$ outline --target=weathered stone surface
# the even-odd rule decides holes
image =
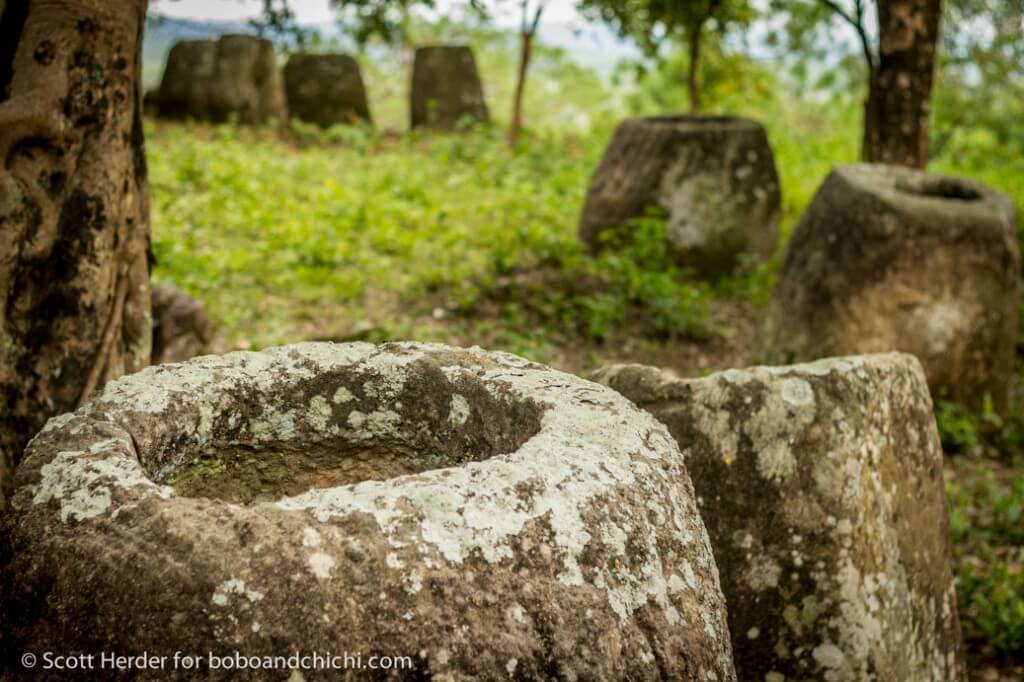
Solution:
[[[740,680],[821,680],[847,682],[867,680],[944,681],[963,679],[961,643],[949,548],[941,450],[927,387],[919,363],[910,355],[890,354],[825,360],[811,364],[726,371],[703,379],[678,380],[652,367],[625,365],[598,370],[595,378],[616,389],[665,423],[683,451],[713,548],[727,602],[737,674]]]
[[[166,118],[183,118],[188,117],[205,118],[212,107],[211,98],[216,73],[217,43],[212,40],[185,40],[174,44],[169,52],[160,85],[154,96],[157,115]]]
[[[287,115],[283,84],[273,45],[269,40],[247,35],[224,35],[216,41],[202,40],[178,42],[170,51],[157,98],[157,115],[166,118],[187,118],[223,122],[234,116],[243,124],[262,124],[274,119],[283,120]]]
[[[762,259],[771,255],[777,242],[781,195],[773,154],[763,127],[755,121],[734,117],[665,116],[628,119],[620,124],[591,182],[579,229],[580,238],[593,248],[600,248],[602,233],[643,215],[652,206],[668,212],[667,239],[681,262],[708,276],[728,275],[746,254]]]
[[[103,394],[77,412],[53,419],[31,444],[17,475],[11,514],[0,520],[0,594],[7,651],[232,652],[260,655],[319,650],[414,656],[420,676],[454,680],[543,679],[734,680],[724,604],[705,529],[700,520],[681,454],[665,427],[609,389],[505,354],[414,344],[304,344],[257,353],[235,353],[151,368],[108,385]]]
[[[210,323],[201,301],[174,288],[163,286],[153,286],[151,290],[151,306],[153,321],[152,352],[152,364],[159,364],[185,361],[204,353],[210,340]]]
[[[916,355],[923,364],[933,395],[978,405],[987,392],[1002,411],[1012,403],[1014,350],[1017,332],[1020,261],[1014,225],[1014,209],[1009,199],[976,182],[888,166],[862,164],[836,167],[818,191],[793,234],[769,310],[763,360],[774,364],[838,355],[899,350]]]
[[[485,122],[489,120],[489,114],[474,56],[470,47],[457,45],[421,47],[416,50],[413,68],[411,95],[411,124],[412,128],[425,127],[443,130],[453,130],[465,119]]]
[[[370,123],[371,119],[366,92],[359,66],[356,60],[349,55],[296,53],[289,58],[284,70],[284,82],[289,112],[293,117],[325,128],[338,124]]]

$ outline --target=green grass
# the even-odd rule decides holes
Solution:
[[[380,333],[444,339],[441,330],[411,328],[409,321],[438,309],[467,317],[486,305],[504,316],[511,346],[521,341],[518,330],[538,324],[600,341],[629,320],[643,316],[651,335],[701,335],[707,287],[683,277],[664,250],[661,219],[640,220],[628,231],[635,236],[596,260],[587,256],[575,237],[576,223],[590,171],[602,150],[594,137],[536,137],[519,154],[509,154],[498,131],[482,128],[463,135],[423,138],[384,139],[367,131],[338,129],[314,138],[308,129],[290,141],[273,132],[232,128],[160,126],[149,131],[157,280],[170,280],[206,301],[229,345],[259,347],[312,337],[343,337],[368,324]],[[554,279],[519,277],[517,273],[552,272]]]
[[[296,339],[307,327],[327,334],[366,318],[380,324],[382,313],[402,314],[406,302],[442,289],[456,302],[466,295],[465,282],[486,283],[501,271],[534,264],[573,249],[572,228],[586,169],[594,160],[570,141],[540,143],[522,156],[509,157],[495,135],[487,132],[427,140],[380,141],[365,134],[357,144],[296,149],[270,133],[221,128],[216,130],[166,127],[151,132],[149,150],[153,186],[154,248],[158,261],[157,275],[175,282],[208,301],[228,340],[260,346]]]

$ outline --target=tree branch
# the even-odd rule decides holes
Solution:
[[[875,69],[875,61],[870,42],[866,29],[863,22],[863,6],[860,0],[856,0],[856,16],[852,16],[845,10],[834,0],[818,0],[849,24],[857,33],[861,43],[864,58],[867,63],[870,72],[873,73]]]
[[[530,34],[535,35],[537,33],[543,13],[546,7],[546,0],[541,0],[538,5],[530,29]]]

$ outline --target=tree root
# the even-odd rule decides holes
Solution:
[[[128,272],[119,272],[114,297],[113,306],[105,325],[104,332],[97,355],[78,400],[76,408],[80,408],[90,397],[97,387],[101,375],[108,364],[116,332],[122,328],[120,324],[127,296],[128,283],[130,278]]]

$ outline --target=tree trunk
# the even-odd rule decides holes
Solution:
[[[701,108],[699,74],[701,47],[700,42],[703,23],[698,23],[691,28],[689,38],[689,46],[688,77],[687,81],[689,100],[689,111],[692,116],[699,113]]]
[[[930,97],[933,79],[935,53],[941,12],[941,0],[878,0],[879,35],[879,59],[870,76],[869,93],[865,108],[864,143],[864,157],[867,161],[923,168],[928,160]]]
[[[0,507],[3,487],[28,440],[53,416],[74,409],[107,381],[145,366],[149,362],[151,330],[147,255],[149,246],[148,187],[142,128],[141,50],[147,0],[0,0],[0,201],[0,452]]]
[[[513,150],[517,147],[523,120],[523,103],[528,72],[532,56],[534,34],[528,31],[522,31],[521,39],[520,61],[514,98],[512,116],[508,136],[508,145]]]

